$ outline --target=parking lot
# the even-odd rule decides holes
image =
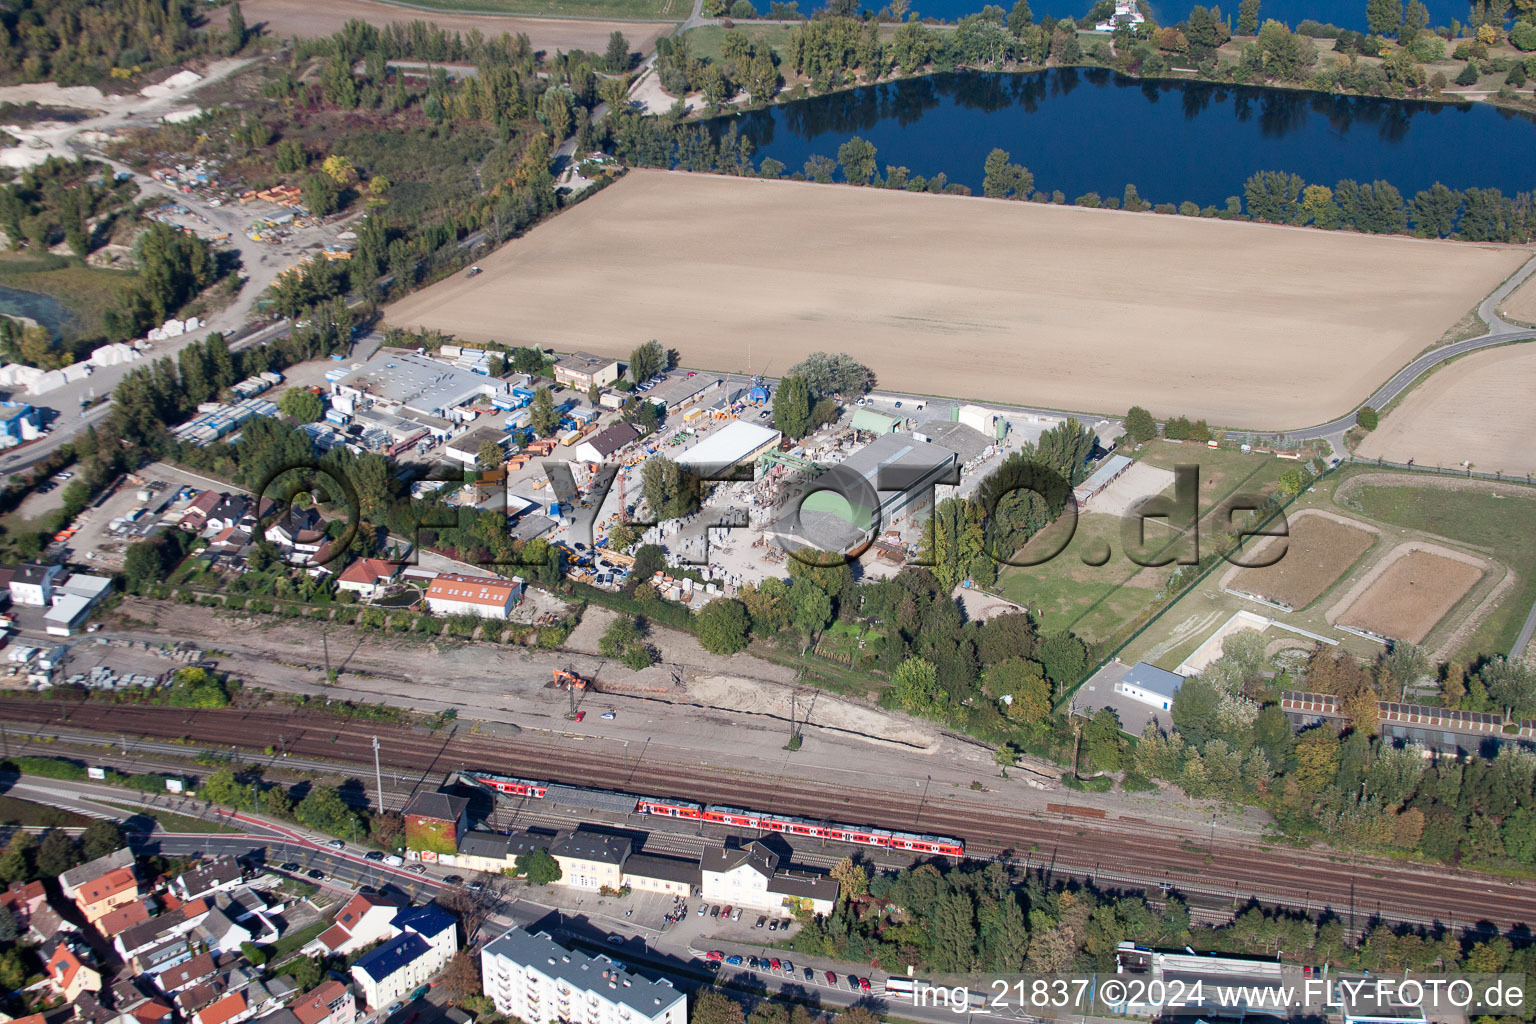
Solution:
[[[156,462],[139,473],[140,484],[126,479],[95,506],[84,511],[73,524],[78,531],[66,542],[70,560],[104,569],[120,569],[126,547],[156,532],[169,515],[185,510],[193,498],[177,496],[188,488],[198,491],[209,488],[230,492],[239,490],[218,481]],[[114,520],[120,527],[113,530]]]

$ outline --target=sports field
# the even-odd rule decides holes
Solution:
[[[1536,448],[1530,441],[1536,434],[1536,405],[1529,400],[1536,391],[1536,343],[1524,343],[1468,355],[1439,370],[1422,382],[1382,419],[1379,427],[1362,440],[1356,452],[1363,457],[1429,466],[1458,466],[1469,460],[1476,471],[1523,477],[1536,471]]]
[[[1340,623],[1398,640],[1419,643],[1481,577],[1482,570],[1468,561],[1452,558],[1427,550],[1400,550],[1383,559],[1380,569],[1337,619]]]
[[[1225,585],[1242,592],[1259,596],[1294,609],[1303,609],[1318,597],[1342,575],[1374,541],[1374,534],[1336,517],[1315,511],[1307,511],[1292,517],[1289,524],[1289,538],[1285,541],[1272,540],[1253,547],[1248,557],[1257,564],[1274,557],[1274,565],[1242,569]]]
[[[445,280],[386,309],[394,326],[435,328],[462,337],[626,356],[636,344],[657,337],[691,367],[778,373],[815,350],[848,351],[877,370],[882,388],[1116,414],[1137,403],[1160,415],[1184,413],[1228,425],[1282,430],[1322,422],[1349,410],[1440,335],[1523,261],[1523,250],[999,201],[656,171],[634,171],[610,188],[482,260],[483,275]]]
[[[446,32],[468,33],[476,29],[492,39],[504,33],[527,34],[534,49],[550,52],[578,49],[602,53],[613,30],[624,32],[632,51],[649,52],[658,37],[674,27],[664,22],[631,22],[620,20],[628,17],[671,18],[673,7],[681,10],[674,17],[679,21],[687,17],[690,8],[681,8],[678,0],[593,0],[585,5],[579,0],[530,0],[523,6],[512,0],[474,0],[460,4],[441,2],[432,6],[501,13],[468,14],[408,7],[374,0],[326,0],[322,4],[297,0],[241,0],[242,13],[248,25],[262,24],[269,35],[280,37],[317,37],[339,32],[348,21],[361,20],[380,26],[393,22],[429,21]],[[576,15],[615,20],[595,20],[505,16],[513,13]],[[225,23],[228,7],[209,12],[209,21],[215,28]]]

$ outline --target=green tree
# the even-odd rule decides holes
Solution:
[[[293,387],[286,390],[278,402],[279,410],[286,416],[300,424],[316,422],[324,415],[324,404],[321,398],[306,388]]]
[[[616,30],[611,33],[605,52],[604,65],[609,72],[617,74],[627,71],[631,63],[631,55],[630,46],[626,38],[621,31]]]
[[[639,384],[651,379],[663,373],[669,368],[670,362],[667,351],[657,340],[652,339],[635,348],[631,354],[627,369],[627,375],[632,382]]]
[[[1135,442],[1142,442],[1157,437],[1157,425],[1149,411],[1139,406],[1133,406],[1129,411],[1124,422],[1126,432]]]
[[[934,717],[943,717],[948,695],[938,683],[936,666],[931,662],[921,658],[908,658],[897,668],[892,677],[891,696],[896,706],[913,714]]]
[[[303,170],[308,161],[308,156],[302,144],[297,139],[285,139],[278,142],[274,153],[275,167],[281,173],[291,173]]]
[[[560,413],[554,402],[552,394],[548,388],[542,387],[536,389],[529,408],[529,425],[539,436],[550,436],[557,430],[560,418]]]
[[[1258,29],[1258,14],[1260,6],[1260,0],[1241,0],[1239,7],[1239,16],[1236,30],[1238,35],[1248,36],[1255,35]]]
[[[39,872],[48,877],[57,877],[80,862],[75,840],[67,833],[59,829],[50,829],[45,835],[37,851],[36,862]]]
[[[875,177],[878,171],[877,152],[875,145],[855,135],[838,148],[838,161],[842,166],[845,178],[849,183],[857,185],[868,185]]]
[[[1379,421],[1379,416],[1375,409],[1369,406],[1362,406],[1357,413],[1357,424],[1362,428],[1369,431],[1377,428]]]
[[[737,1000],[713,988],[699,991],[694,999],[688,1024],[746,1024],[742,1008]]]
[[[36,841],[30,834],[23,831],[18,831],[13,834],[3,852],[0,852],[0,880],[7,882],[25,882],[33,876],[33,859],[36,848]]]
[[[324,785],[314,785],[295,809],[296,821],[316,831],[356,841],[366,837],[366,830],[359,815],[348,807],[334,786]]]
[[[160,582],[164,579],[166,568],[162,555],[162,547],[157,539],[136,541],[128,547],[124,556],[123,570],[125,586],[130,592],[141,593],[148,585]]]
[[[809,388],[805,379],[797,376],[787,376],[781,380],[773,396],[772,418],[775,428],[781,431],[788,438],[798,440],[811,430],[811,410]]]
[[[1300,196],[1305,183],[1298,174],[1270,171],[1260,171],[1249,178],[1244,189],[1248,212],[1253,219],[1279,224],[1294,224],[1299,222],[1301,209]]]
[[[225,35],[224,48],[225,54],[231,56],[239,52],[245,45],[247,33],[247,26],[238,0],[231,5]]]
[[[561,879],[563,872],[558,862],[547,850],[537,849],[516,858],[516,870],[518,874],[525,877],[530,886],[541,886],[550,884]]]
[[[1011,163],[1011,153],[995,147],[989,153],[984,163],[983,194],[992,198],[1011,198],[1021,200],[1028,199],[1034,184],[1034,176],[1022,165]]]
[[[81,838],[83,857],[87,860],[93,860],[113,852],[123,847],[124,843],[123,831],[117,822],[105,819],[94,819],[86,828]]]
[[[1366,11],[1368,28],[1372,34],[1384,37],[1396,36],[1402,24],[1403,10],[1401,0],[1367,0]]]
[[[314,957],[300,957],[283,968],[299,991],[307,992],[318,986],[325,977],[325,970],[318,958]]]
[[[1080,680],[1087,666],[1087,650],[1082,641],[1068,632],[1063,631],[1051,635],[1041,645],[1037,654],[1048,678],[1061,687],[1073,685]]]
[[[259,968],[266,963],[267,955],[261,948],[250,942],[241,942],[240,948],[246,960],[254,966]]]
[[[786,596],[792,625],[808,638],[813,638],[831,622],[833,617],[833,603],[829,594],[812,577],[798,577],[792,581]]]
[[[721,656],[729,656],[742,650],[747,646],[750,624],[745,606],[738,600],[727,598],[717,598],[708,603],[695,617],[695,633],[701,645],[711,653]]]
[[[0,904],[0,944],[6,944],[15,942],[19,935],[19,929],[16,919],[8,906]]]
[[[1464,86],[1474,86],[1478,83],[1480,76],[1478,69],[1475,62],[1469,61],[1463,68],[1454,80],[1457,85]]]
[[[674,519],[689,515],[698,510],[702,502],[703,486],[697,473],[664,456],[652,455],[643,462],[641,474],[644,498],[652,513],[660,520]]]
[[[485,440],[478,448],[476,459],[477,467],[484,472],[494,471],[502,465],[505,459],[505,453],[499,444],[493,440]]]
[[[327,174],[317,172],[307,175],[302,183],[301,190],[303,203],[310,213],[318,217],[324,217],[334,213],[339,209],[340,193],[335,181]]]

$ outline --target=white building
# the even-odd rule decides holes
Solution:
[[[490,997],[499,1013],[532,1024],[675,1024],[686,1023],[686,997],[664,979],[655,982],[616,968],[606,957],[595,957],[560,946],[547,935],[514,928],[481,949],[484,994]]]
[[[1119,682],[1114,684],[1114,691],[1154,708],[1166,711],[1171,710],[1171,706],[1185,677],[1140,661],[1128,670]]]
[[[364,995],[367,1006],[375,1012],[403,998],[414,989],[426,983],[445,968],[459,947],[456,919],[435,904],[401,908],[390,923],[394,936],[353,963],[351,974]]]
[[[778,856],[762,843],[752,842],[741,848],[706,849],[700,859],[700,894],[705,901],[771,910],[791,910],[804,907],[818,914],[830,913],[836,905],[839,884],[829,877],[778,869]]]
[[[14,572],[9,583],[11,598],[17,604],[45,607],[52,606],[56,580],[64,572],[61,565],[44,565],[36,563],[22,563]]]

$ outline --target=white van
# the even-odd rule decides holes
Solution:
[[[397,855],[389,855],[384,858],[384,863],[389,866],[398,868],[403,866],[404,862],[403,858]]]

